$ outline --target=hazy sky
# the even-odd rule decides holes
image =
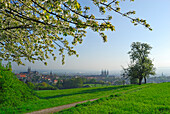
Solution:
[[[126,67],[129,62],[129,56],[127,53],[130,49],[130,45],[134,42],[144,42],[150,44],[153,48],[151,51],[151,58],[154,59],[154,65],[158,70],[163,69],[170,68],[170,0],[135,0],[135,2],[128,2],[131,0],[126,0],[126,2],[121,2],[120,5],[122,7],[121,11],[123,12],[135,9],[136,13],[135,17],[146,19],[153,29],[153,31],[150,31],[143,26],[139,25],[135,27],[130,21],[130,20],[115,13],[111,12],[108,14],[114,16],[111,22],[115,25],[116,31],[112,32],[108,30],[106,33],[108,37],[108,42],[104,44],[102,38],[98,34],[91,31],[92,30],[87,30],[87,35],[84,39],[82,45],[77,45],[75,49],[79,53],[79,57],[72,56],[70,57],[66,56],[66,61],[65,65],[61,65],[61,59],[62,58],[58,57],[57,61],[53,61],[52,59],[48,60],[48,66],[44,66],[44,64],[40,62],[33,64],[26,62],[26,66],[18,66],[13,62],[13,70],[26,70],[29,65],[32,69],[36,70],[43,69],[50,69],[71,70],[79,72],[90,71],[96,71],[101,72],[99,71],[103,69],[107,69],[110,71],[117,71],[122,70],[121,65]],[[90,12],[96,14],[98,18],[100,16],[97,9],[92,6],[92,7]],[[87,1],[83,1],[83,5],[88,5],[91,3]]]

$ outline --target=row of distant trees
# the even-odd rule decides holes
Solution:
[[[56,87],[60,89],[64,89],[75,88],[79,88],[83,87],[83,82],[82,78],[73,78],[69,79],[64,79],[62,83],[60,80],[56,83]]]
[[[106,82],[99,80],[101,81],[97,81],[94,79],[89,79],[83,78],[79,77],[81,78],[75,78],[67,79],[63,79],[63,81],[59,80],[58,81],[55,86],[56,87],[60,89],[64,89],[75,88],[87,87],[89,86],[85,86],[82,84],[102,84],[102,85],[106,84]]]
[[[101,80],[100,81],[96,81],[96,79],[88,79],[80,77],[79,78],[63,79],[58,79],[58,82],[56,84],[52,83],[44,82],[40,83],[36,83],[28,82],[27,80],[26,84],[32,89],[37,90],[50,90],[63,89],[78,88],[87,87],[91,87],[89,86],[84,86],[84,84],[99,84],[103,85],[105,84],[109,85],[112,83],[108,82],[107,83]]]
[[[34,90],[57,90],[58,88],[47,83],[46,82],[38,83],[33,84],[32,82],[27,82],[25,83],[29,86],[28,87]]]

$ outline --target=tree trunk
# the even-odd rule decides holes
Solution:
[[[147,82],[146,81],[146,77],[144,77],[144,81],[145,85]]]
[[[139,85],[143,84],[142,83],[142,78],[139,78]]]

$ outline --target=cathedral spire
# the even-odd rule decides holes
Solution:
[[[31,73],[31,67],[28,67],[28,73]]]

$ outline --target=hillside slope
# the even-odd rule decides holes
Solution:
[[[157,114],[161,114],[159,113],[165,114],[169,114],[170,112],[170,83],[161,83],[159,84],[153,84],[148,87],[141,89],[141,88],[137,90],[124,93],[117,94],[117,95],[106,98],[100,99],[100,100],[89,103],[85,103],[80,105],[75,106],[75,107],[58,112],[59,113],[66,114],[70,113],[71,114],[77,114],[81,113],[86,114],[138,114],[136,113],[142,114],[146,113],[149,114],[153,114],[151,113]]]
[[[3,114],[10,113],[21,113],[37,111],[43,109],[45,109],[59,106],[73,103],[97,98],[106,97],[115,93],[125,91],[131,89],[146,86],[144,85],[140,85],[142,86],[136,85],[128,85],[124,86],[113,86],[101,87],[83,88],[70,89],[58,90],[46,90],[36,91],[37,95],[39,99],[35,101],[28,101],[19,105],[20,106],[15,106],[11,107],[7,106],[0,107],[0,113],[5,113]],[[146,84],[149,85],[153,85],[151,84]]]

